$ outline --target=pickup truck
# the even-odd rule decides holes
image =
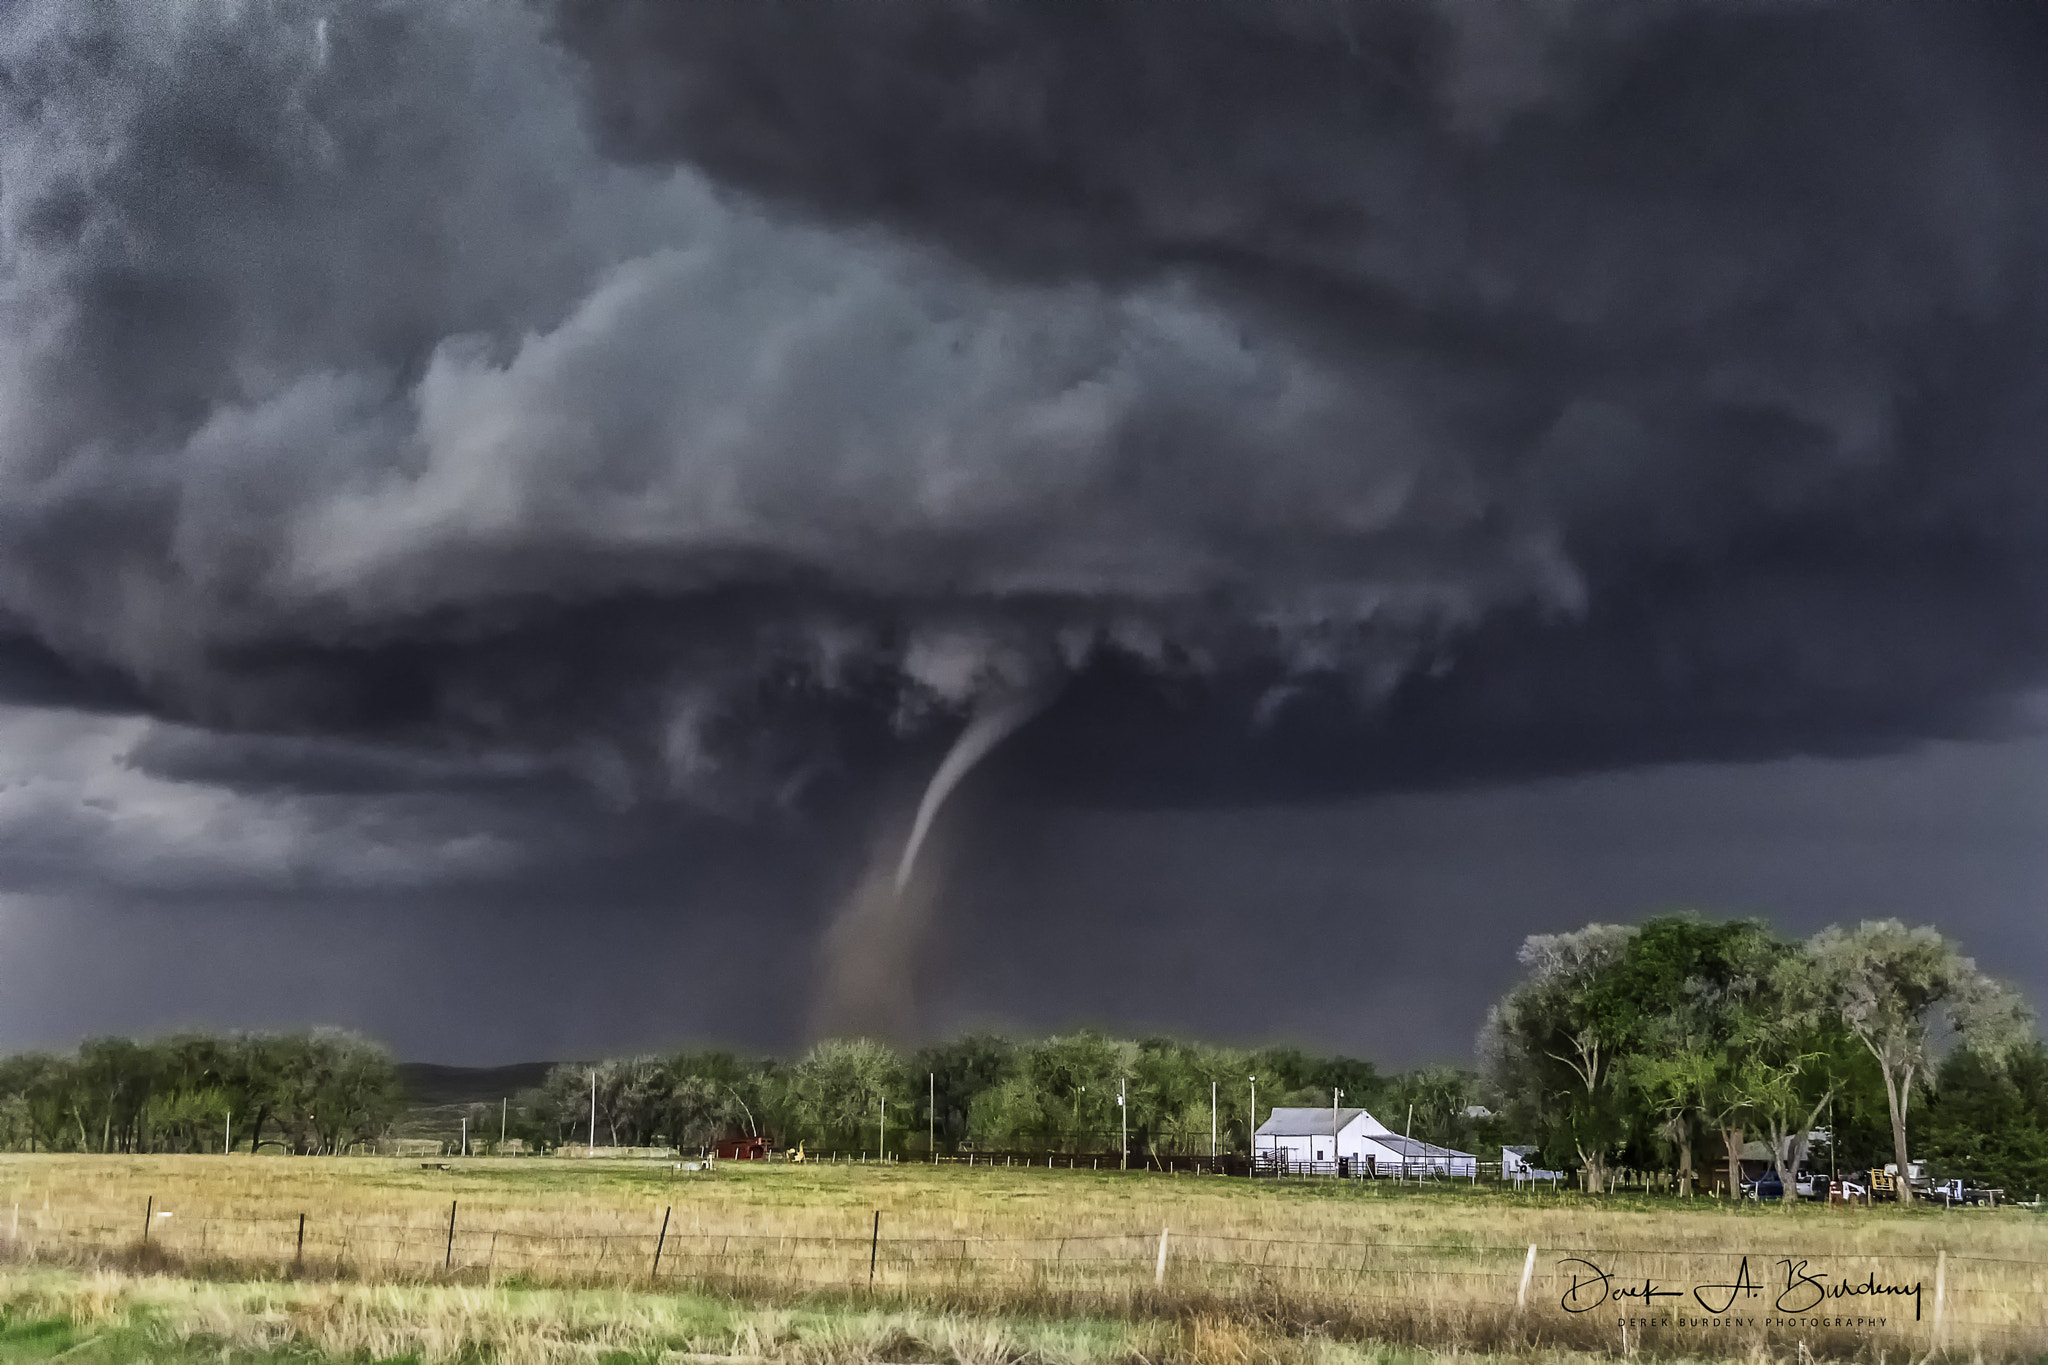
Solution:
[[[1780,1200],[1784,1197],[1782,1181],[1775,1171],[1766,1171],[1754,1180],[1746,1183],[1745,1192],[1749,1197],[1762,1201]],[[1829,1183],[1827,1176],[1805,1171],[1796,1173],[1794,1180],[1795,1198],[1821,1200],[1827,1199]]]

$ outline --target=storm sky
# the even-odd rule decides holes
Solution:
[[[977,706],[1024,695],[1041,707],[960,785],[919,876],[930,927],[902,989],[914,1031],[1093,1024],[1341,1046],[1394,1062],[1463,1055],[1524,934],[1676,907],[1771,916],[1790,931],[1877,914],[1932,922],[2047,1001],[2048,745],[2048,177],[2048,19],[2024,6],[1337,0],[682,4],[661,0],[24,0],[0,13],[0,1046],[62,1045],[89,1031],[344,1022],[421,1059],[490,1062],[707,1040],[786,1048],[813,1028],[826,925],[907,828],[922,785]]]

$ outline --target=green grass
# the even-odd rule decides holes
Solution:
[[[399,1365],[679,1365],[691,1355],[782,1365],[1319,1365],[1592,1365],[1597,1356],[1552,1348],[1497,1354],[1340,1341],[1313,1331],[1277,1331],[1270,1325],[1217,1317],[1144,1322],[1101,1317],[995,1316],[854,1305],[771,1308],[703,1295],[591,1290],[227,1282],[40,1267],[0,1269],[0,1364],[62,1360],[87,1365]],[[1752,1355],[1746,1365],[1764,1365],[1777,1357]]]
[[[342,1365],[336,1358],[298,1346],[249,1348],[200,1336],[175,1340],[142,1324],[83,1326],[61,1318],[16,1319],[0,1313],[0,1365],[62,1360],[74,1365],[126,1365],[146,1361],[158,1365],[328,1365]],[[417,1354],[390,1358],[378,1365],[420,1365]]]

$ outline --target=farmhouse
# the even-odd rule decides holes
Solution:
[[[1339,1164],[1342,1173],[1355,1175],[1422,1174],[1469,1177],[1476,1173],[1476,1156],[1393,1133],[1363,1108],[1316,1107],[1312,1108],[1275,1108],[1255,1133],[1255,1159],[1262,1162],[1285,1162],[1289,1167]]]

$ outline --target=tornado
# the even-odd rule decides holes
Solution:
[[[895,872],[894,885],[898,895],[906,890],[914,873],[918,854],[940,809],[961,780],[1002,741],[1046,707],[1054,691],[1049,685],[986,694],[979,700],[967,724],[934,773],[922,797]]]
[[[966,724],[926,785],[906,841],[893,856],[888,845],[876,847],[872,863],[826,931],[822,945],[824,971],[813,1019],[816,1036],[867,1036],[902,1041],[914,1035],[917,1012],[916,966],[935,911],[935,891],[915,878],[919,857],[937,817],[953,790],[987,755],[1049,703],[1058,687],[1054,682],[985,692],[975,705]]]

